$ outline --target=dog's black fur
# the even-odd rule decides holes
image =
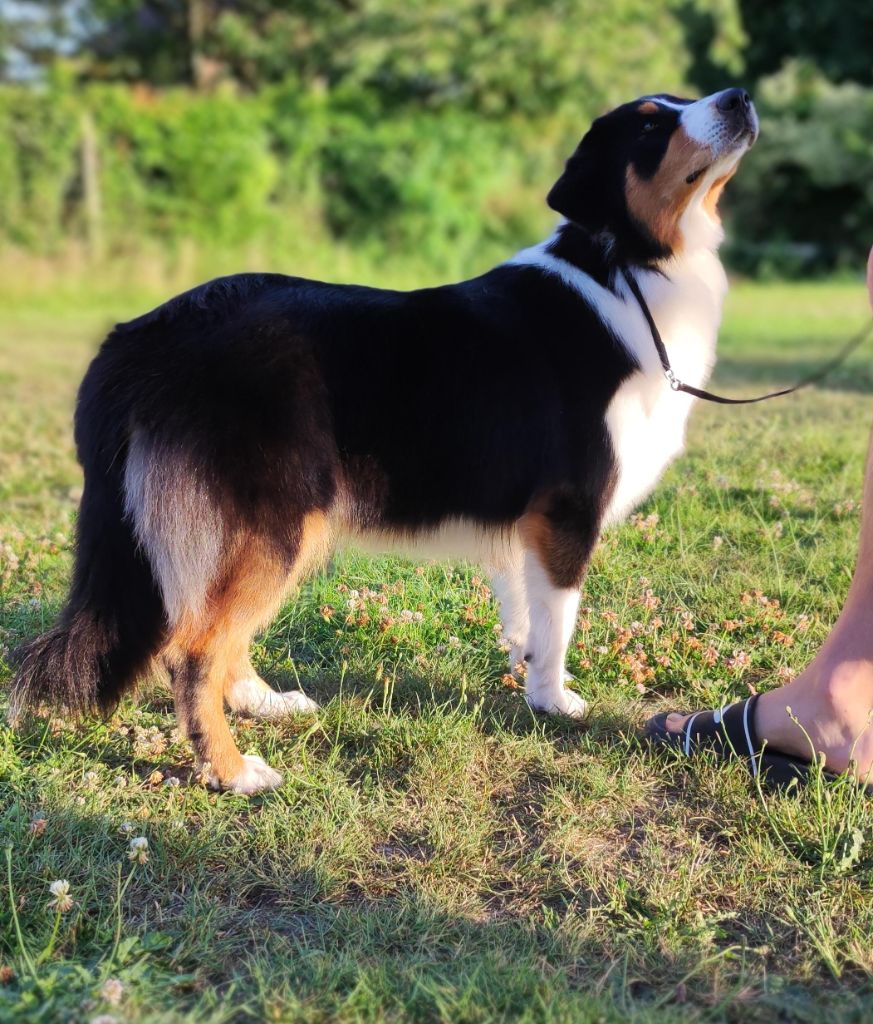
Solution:
[[[110,333],[81,385],[76,414],[76,442],[86,481],[79,518],[75,572],[68,605],[55,629],[26,648],[14,683],[15,705],[44,703],[80,710],[111,707],[170,639],[173,629],[156,564],[138,524],[125,475],[134,438],[147,450],[148,467],[180,462],[179,487],[191,485],[220,519],[222,544],[253,537],[289,575],[300,552],[307,515],[322,514],[350,534],[415,537],[455,520],[485,531],[512,531],[526,516],[537,515],[541,557],[554,587],[578,587],[597,537],[618,469],[604,420],[610,400],[639,365],[584,296],[539,267],[509,263],[462,283],[407,292],[321,283],[275,274],[242,274],[206,283]],[[629,210],[625,185],[629,167],[643,181],[655,175],[680,121],[675,106],[628,104],[595,121],[549,194],[549,204],[567,219],[546,250],[611,289],[619,266],[652,267],[671,254],[662,237]],[[211,527],[171,492],[153,515],[188,516],[192,540]],[[190,689],[199,686],[204,655],[197,653]]]

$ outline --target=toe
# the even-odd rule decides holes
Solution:
[[[289,714],[312,713],[318,711],[320,706],[317,702],[307,696],[300,690],[286,692],[280,695],[282,699],[284,707],[279,713]]]
[[[677,712],[671,712],[667,717],[665,722],[667,728],[671,733],[680,734],[688,717]]]
[[[282,776],[279,772],[272,768],[260,757],[256,755],[243,755],[244,766],[241,772],[230,780],[222,784],[222,788],[241,795],[252,795],[259,792],[271,790],[276,788],[282,783]],[[214,786],[217,780],[210,780]]]
[[[572,691],[566,691],[567,701],[559,713],[577,720],[581,720],[588,716],[588,702]]]
[[[530,693],[526,695],[527,704],[534,710],[549,714],[568,717],[578,720],[584,719],[588,712],[588,702],[574,692],[562,687],[560,691],[549,693]]]

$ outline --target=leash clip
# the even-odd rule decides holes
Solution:
[[[671,368],[664,369],[665,376],[669,383],[672,390],[675,392],[681,390],[681,381],[676,376]]]

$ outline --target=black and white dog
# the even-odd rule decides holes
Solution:
[[[75,437],[85,476],[72,593],[57,627],[25,648],[13,686],[13,713],[30,704],[75,710],[110,707],[157,658],[170,670],[178,718],[216,784],[246,794],[278,785],[281,776],[258,757],[239,755],[223,707],[272,716],[316,707],[302,692],[274,692],[253,670],[247,652],[254,632],[270,620],[295,582],[339,543],[445,552],[490,566],[514,663],[527,661],[526,700],[534,709],[581,717],[586,703],[565,686],[564,657],[575,623],[580,585],[599,533],[645,497],[681,446],[692,399],[669,389],[645,319],[623,275],[632,274],[654,315],[678,375],[692,385],[703,385],[712,367],[726,279],[715,252],[723,235],[715,208],[722,188],[757,135],[757,116],[746,92],[731,88],[695,102],[664,95],[646,96],[595,120],[547,198],[563,219],[553,236],[473,280],[408,293],[329,284],[272,274],[243,274],[209,282],[112,331],[80,386]]]

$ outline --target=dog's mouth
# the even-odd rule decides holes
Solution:
[[[685,178],[686,184],[692,184],[700,178],[713,164],[707,164],[702,167],[694,171]]]
[[[692,185],[718,163],[724,159],[739,158],[753,146],[758,136],[758,128],[756,119],[748,118],[742,127],[727,144],[722,146],[717,159],[709,162],[688,174],[685,179],[686,184]]]
[[[733,142],[733,146],[737,147],[744,143],[748,149],[756,142],[759,132],[757,117],[752,115],[748,117],[745,123],[736,136]]]

